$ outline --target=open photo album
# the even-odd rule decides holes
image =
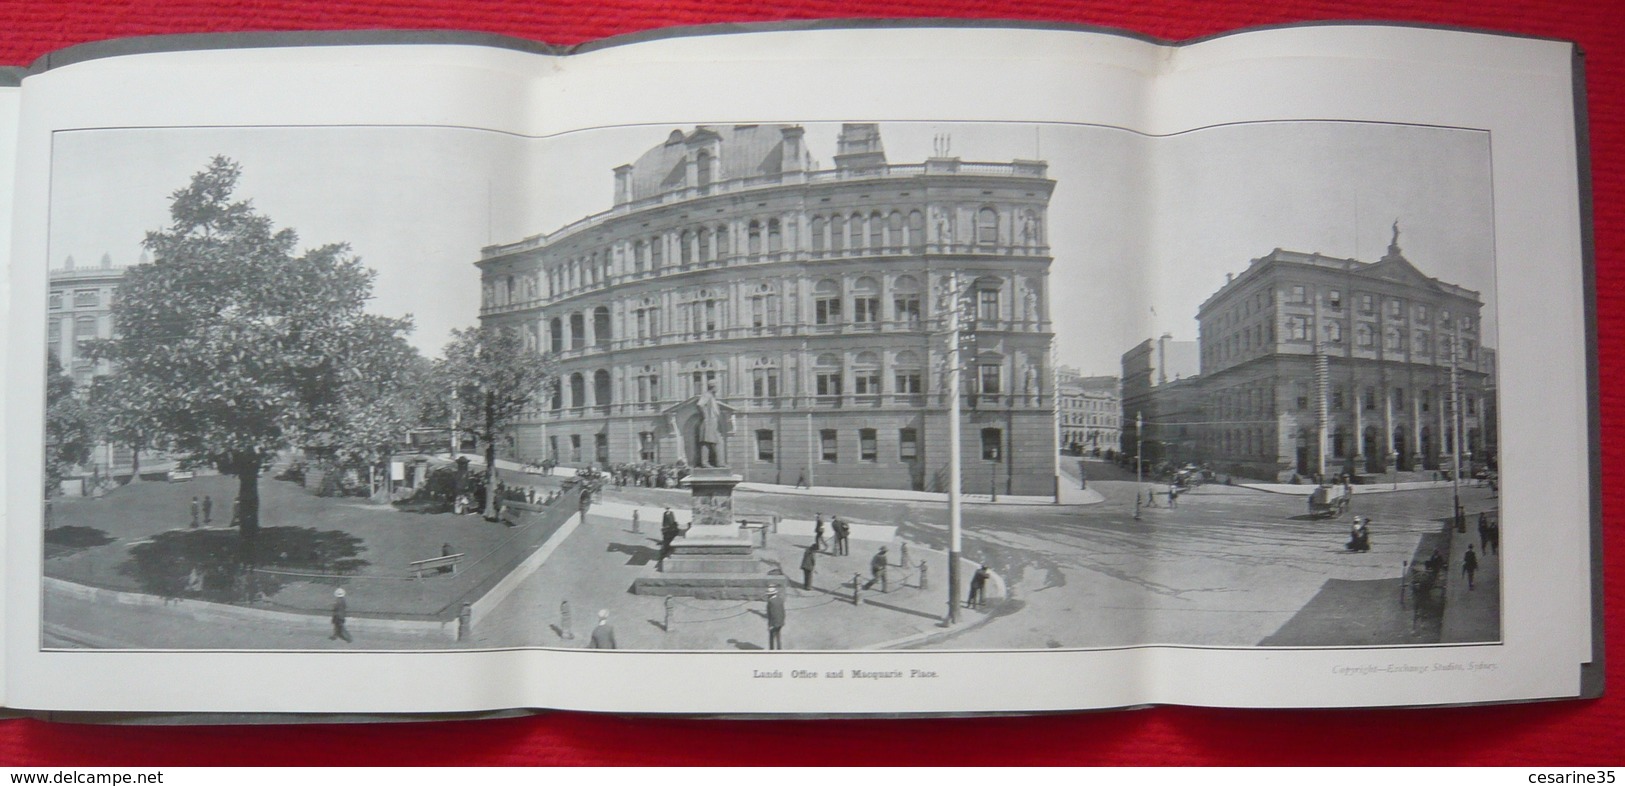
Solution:
[[[19,711],[75,713],[458,713],[527,708],[649,713],[807,715],[1038,712],[1135,706],[1342,707],[1463,704],[1597,696],[1603,683],[1590,203],[1581,56],[1569,42],[1379,24],[1264,28],[1184,44],[1012,23],[854,22],[675,30],[565,49],[474,34],[340,33],[139,38],[67,49],[0,80],[0,246],[6,257],[0,705]]]

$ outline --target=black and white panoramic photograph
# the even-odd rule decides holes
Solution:
[[[1495,255],[1489,134],[1468,129],[1343,122],[1240,123],[1157,137],[1117,128],[1056,123],[784,122],[615,126],[542,138],[447,127],[213,127],[59,131],[53,141],[47,268],[42,649],[364,651],[548,648],[660,651],[1029,650],[1171,645],[1224,648],[1414,646],[1501,640]]]

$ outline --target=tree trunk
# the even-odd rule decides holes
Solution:
[[[497,478],[495,460],[496,454],[494,420],[494,392],[486,392],[485,397],[485,427],[486,445],[485,449],[486,469],[486,492],[484,518],[491,520],[497,520],[496,483]]]
[[[136,483],[140,481],[140,463],[141,443],[138,441],[132,445],[132,470],[129,483]]]
[[[239,485],[238,494],[234,504],[239,532],[239,541],[243,561],[248,564],[255,564],[253,546],[259,531],[259,510],[258,481],[261,461],[258,453],[236,453],[227,472],[237,476]]]

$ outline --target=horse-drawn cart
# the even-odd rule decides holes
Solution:
[[[1347,487],[1338,485],[1322,485],[1314,489],[1308,497],[1308,512],[1310,516],[1317,518],[1329,518],[1339,516],[1348,510],[1349,503],[1349,496]]]

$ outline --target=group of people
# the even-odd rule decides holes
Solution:
[[[211,495],[205,495],[201,497],[193,496],[190,502],[190,529],[196,529],[202,526],[206,527],[212,525],[213,503]],[[229,526],[237,526],[239,517],[240,499],[234,498],[232,505],[232,513]]]
[[[830,529],[833,533],[833,541],[825,541],[826,525],[821,511],[815,515],[813,541],[804,550],[800,566],[803,573],[803,587],[807,590],[812,590],[812,578],[816,569],[817,553],[828,553],[834,556],[850,555],[850,524],[837,516],[833,516],[830,523]],[[885,551],[883,547],[875,559],[883,557]],[[871,564],[872,572],[875,565]]]

